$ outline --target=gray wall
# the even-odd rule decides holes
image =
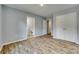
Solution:
[[[2,40],[2,8],[0,4],[0,46],[1,48]]]
[[[56,36],[56,18],[55,20],[56,16],[63,15],[69,13],[76,12],[77,14],[77,42],[79,42],[79,6],[77,6],[75,7],[63,10],[59,12],[53,13],[53,22],[52,20],[53,24],[52,22],[53,27],[51,28],[53,29],[52,32],[53,30],[52,35],[55,36]]]
[[[77,34],[78,44],[79,42],[79,8],[78,6],[77,15]]]
[[[23,11],[12,8],[4,6],[2,6],[2,9],[3,13],[2,14],[3,18],[2,21],[3,19],[2,24],[2,31],[3,29],[2,34],[3,40],[3,44],[6,43],[13,42],[24,39],[27,39],[26,30],[27,26],[26,22],[27,18],[27,16],[30,16],[35,17],[35,35],[38,36],[42,35],[42,29],[43,31],[42,25],[43,27],[42,23],[43,25],[42,17],[28,13],[27,13]]]
[[[3,15],[2,28],[3,32],[2,30],[3,36],[3,41],[4,43],[9,42],[15,41],[26,38],[26,34],[25,36],[26,32],[26,18],[27,18],[25,13],[17,10],[15,9],[9,8],[4,6],[3,9]]]

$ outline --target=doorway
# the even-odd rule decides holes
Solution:
[[[47,34],[50,35],[51,35],[51,19],[47,20]]]
[[[47,20],[43,19],[43,35],[46,35],[47,33]]]
[[[29,17],[28,15],[27,20],[27,32],[26,30],[27,34],[27,38],[30,38],[34,36],[35,32],[35,18],[33,17]]]

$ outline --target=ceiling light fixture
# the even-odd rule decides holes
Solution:
[[[40,4],[41,7],[45,6],[43,5],[45,4]]]

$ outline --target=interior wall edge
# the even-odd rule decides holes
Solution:
[[[3,42],[2,37],[2,5],[0,3],[0,50],[1,50]]]

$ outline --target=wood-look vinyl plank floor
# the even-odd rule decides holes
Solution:
[[[79,52],[79,45],[72,42],[67,41],[63,40],[57,39],[52,38],[50,35],[45,35],[43,36],[30,38],[26,40],[20,41],[15,43],[9,44],[4,46],[1,52],[3,54],[78,54]]]

